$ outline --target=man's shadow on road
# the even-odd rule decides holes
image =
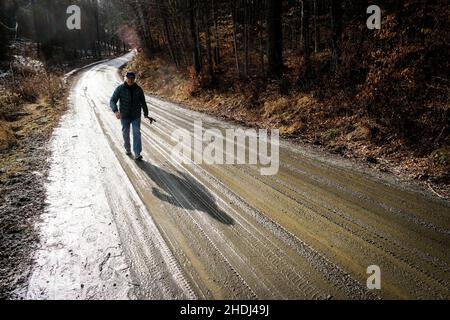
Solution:
[[[207,213],[210,216],[220,222],[227,225],[234,225],[234,220],[217,206],[216,202],[212,194],[201,184],[188,174],[178,171],[176,175],[168,172],[158,167],[153,165],[146,161],[138,162],[138,167],[149,176],[149,178],[157,184],[159,188],[152,188],[153,195],[162,201],[166,202],[178,207],[189,210],[196,210]]]

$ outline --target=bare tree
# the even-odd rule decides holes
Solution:
[[[277,76],[281,75],[283,68],[283,43],[282,20],[282,16],[283,8],[282,1],[276,0],[268,0],[268,5],[266,10],[267,20],[268,46],[268,70],[269,74]]]

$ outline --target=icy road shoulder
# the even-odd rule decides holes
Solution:
[[[113,152],[110,148],[90,105],[91,101],[84,94],[90,72],[96,72],[94,68],[80,76],[74,85],[69,100],[69,111],[63,118],[52,139],[52,156],[50,173],[47,185],[47,197],[48,207],[39,226],[41,237],[41,246],[36,255],[36,262],[32,272],[26,299],[112,299],[116,300],[145,298],[152,299],[177,299],[194,297],[146,209],[133,189]]]

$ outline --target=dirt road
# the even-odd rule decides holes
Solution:
[[[158,124],[143,123],[144,162],[139,164],[123,154],[120,124],[111,113],[108,103],[113,90],[120,82],[117,68],[132,58],[131,53],[125,57],[97,65],[81,73],[73,85],[69,109],[52,141],[53,158],[48,191],[48,211],[41,224],[43,244],[26,294],[27,298],[64,299],[307,299],[450,298],[450,205],[430,195],[396,183],[393,178],[376,176],[345,161],[326,157],[282,141],[280,152],[280,172],[274,176],[262,176],[257,165],[183,165],[171,157],[173,131],[182,127],[192,132],[194,120],[202,120],[204,127],[225,130],[233,125],[148,96],[149,107]],[[367,268],[372,265],[380,266],[382,290],[367,290]]]

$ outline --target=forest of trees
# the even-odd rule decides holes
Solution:
[[[137,46],[151,59],[158,57],[175,66],[179,73],[190,76],[200,89],[211,88],[222,90],[248,90],[248,106],[265,104],[259,98],[275,80],[282,95],[300,91],[313,95],[318,102],[326,101],[331,107],[318,113],[331,117],[336,114],[358,114],[373,119],[384,128],[394,128],[406,143],[428,145],[432,142],[430,149],[448,140],[449,124],[448,96],[449,80],[449,4],[447,0],[384,0],[374,3],[362,0],[91,0],[0,0],[0,56],[5,56],[8,46],[6,41],[21,36],[35,42],[42,60],[51,62],[73,60],[88,56],[98,59]],[[82,24],[81,30],[70,30],[66,27],[67,7],[74,4],[81,6]],[[367,9],[373,3],[382,9],[382,30],[370,30],[366,24],[368,17]],[[378,134],[379,128],[375,128],[372,137],[391,137],[390,133]]]
[[[0,60],[5,59],[8,49],[8,45],[14,38],[32,40],[37,46],[37,52],[42,60],[54,63],[74,60],[84,57],[100,58],[105,55],[110,55],[116,52],[121,52],[128,49],[128,44],[124,43],[122,34],[124,27],[121,23],[120,10],[114,6],[114,1],[85,0],[0,0],[0,38],[1,42],[0,53]],[[78,5],[81,10],[81,29],[70,30],[66,24],[69,17],[67,10],[70,5]]]
[[[318,0],[167,0],[156,1],[148,0],[120,0],[135,18],[135,25],[143,46],[149,55],[163,51],[168,54],[179,68],[193,66],[197,75],[203,71],[213,78],[222,65],[223,59],[232,60],[236,73],[244,77],[265,74],[278,76],[282,74],[287,56],[298,53],[303,55],[306,69],[310,69],[310,54],[331,50],[334,68],[340,59],[340,42],[342,34],[342,24],[344,20],[348,23],[358,22],[359,28],[355,32],[362,32],[365,27],[367,18],[366,11],[368,5],[366,1]],[[387,1],[389,6],[396,6],[398,1]]]
[[[445,0],[430,1],[422,0],[385,0],[373,2],[359,0],[116,0],[132,19],[142,47],[150,58],[163,56],[181,72],[186,72],[200,84],[200,88],[213,88],[221,90],[248,90],[248,107],[264,105],[265,101],[260,98],[275,80],[281,94],[289,95],[300,91],[314,96],[318,104],[323,102],[324,110],[314,110],[315,118],[320,115],[322,123],[342,115],[371,119],[370,137],[376,143],[384,143],[393,139],[401,139],[402,144],[427,153],[443,143],[448,143],[450,111],[448,107],[449,73],[449,38],[450,4]],[[368,7],[374,3],[382,9],[382,30],[373,30],[367,27]],[[309,123],[308,115],[300,115],[298,121]]]

